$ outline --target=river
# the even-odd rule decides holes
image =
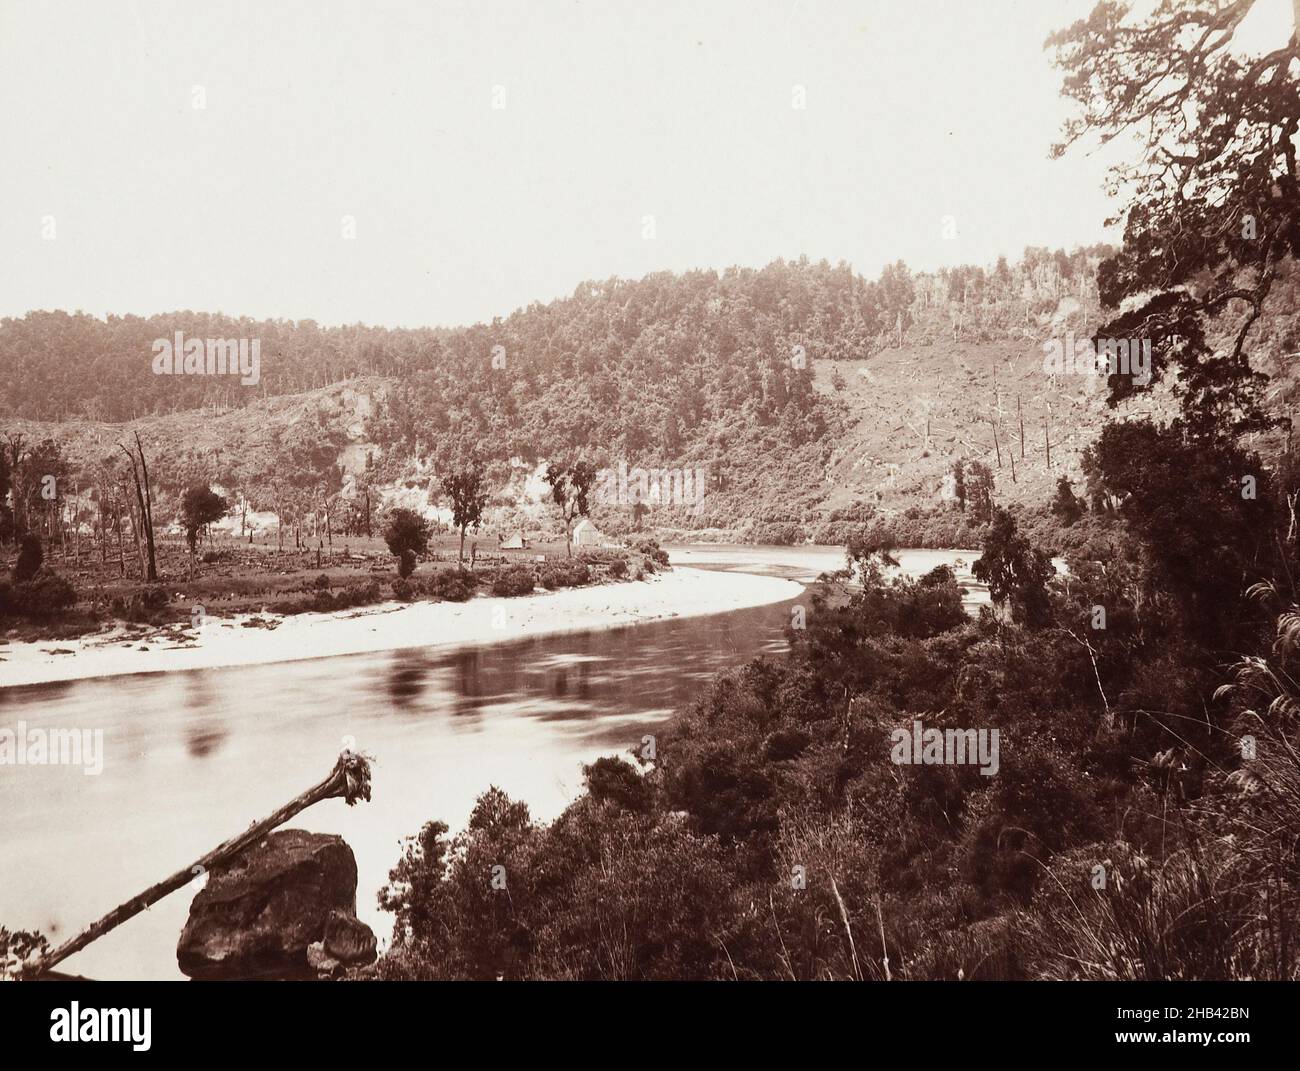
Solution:
[[[529,805],[535,818],[552,819],[582,791],[581,765],[601,755],[626,751],[698,694],[717,671],[782,650],[791,605],[804,599],[715,615],[429,653],[409,650],[235,668],[104,678],[0,690],[0,725],[38,727],[103,726],[104,770],[94,777],[75,766],[0,766],[0,924],[43,931],[56,944],[116,905],[201,855],[326,775],[345,740],[374,756],[372,802],[349,808],[340,800],[326,800],[291,821],[293,827],[340,834],[354,850],[358,866],[358,912],[386,944],[392,921],[376,907],[376,895],[401,852],[401,840],[435,817],[462,829],[477,795],[493,783]],[[63,963],[59,969],[103,979],[180,979],[174,952],[193,893],[182,889]],[[843,562],[839,548],[668,547],[674,563],[781,576],[806,582]],[[915,575],[940,563],[977,557],[973,552],[902,551],[903,571]]]

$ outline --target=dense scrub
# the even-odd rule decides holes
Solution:
[[[1270,581],[1246,600],[1241,579],[1271,577],[1295,556],[1294,538],[1270,549],[1257,533],[1286,534],[1285,498],[1244,499],[1214,474],[1218,465],[1258,464],[1228,444],[1190,443],[1163,431],[1149,445],[1169,455],[1168,490],[1060,524],[1035,513],[1026,529],[1000,509],[982,536],[982,560],[997,606],[968,618],[949,569],[914,580],[890,578],[888,545],[864,528],[851,543],[845,571],[822,586],[786,655],[720,675],[660,738],[631,742],[630,760],[604,758],[586,770],[587,793],[548,825],[494,788],[482,797],[467,828],[453,837],[436,821],[409,842],[380,901],[396,915],[394,945],[378,969],[388,977],[661,978],[1295,978],[1300,772],[1287,738],[1293,734],[1300,632],[1284,613],[1273,645],[1273,619],[1295,592]],[[1000,754],[991,777],[976,764],[897,764],[894,748],[919,718],[926,728],[997,731]],[[1065,547],[1070,573],[1047,582],[1035,536],[1079,527],[1088,534],[1065,543],[1108,548],[1104,561]],[[1219,523],[1209,531],[1189,523],[1146,537],[1190,490]],[[1127,473],[1113,458],[1099,477],[1112,490]],[[1204,599],[1222,582],[1221,603],[1208,623]],[[1234,667],[1231,650],[1270,651]],[[1203,564],[1193,575],[1183,566],[1184,543]]]
[[[20,539],[18,553],[8,579],[0,579],[0,623],[13,617],[37,621],[44,621],[64,613],[77,603],[77,594],[72,584],[64,577],[45,564],[43,547],[40,539],[28,532]]]

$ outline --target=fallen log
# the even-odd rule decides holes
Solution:
[[[57,964],[200,875],[236,857],[271,831],[310,806],[325,799],[342,797],[350,807],[360,800],[370,801],[370,767],[367,757],[346,749],[340,754],[332,771],[325,779],[287,803],[269,816],[253,824],[242,833],[226,841],[199,859],[122,904],[19,973],[21,980],[36,980]]]

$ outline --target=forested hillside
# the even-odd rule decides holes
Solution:
[[[238,488],[265,509],[294,496],[327,499],[361,476],[380,486],[428,484],[457,460],[474,454],[486,463],[498,492],[509,484],[511,458],[528,465],[559,456],[583,456],[600,465],[692,467],[705,473],[708,499],[701,509],[663,509],[651,522],[668,527],[755,532],[779,523],[810,536],[836,512],[866,504],[886,511],[935,502],[955,459],[979,459],[994,467],[1003,498],[1036,498],[1055,470],[1071,473],[1104,412],[1094,384],[1077,379],[1051,383],[1041,373],[1042,341],[1052,333],[1096,324],[1096,268],[1105,247],[1067,253],[1030,248],[1019,263],[915,275],[898,262],[869,282],[844,265],[776,262],[761,270],[705,271],[582,284],[571,297],[463,329],[322,328],[312,322],[256,321],[193,313],[107,319],[45,311],[0,323],[0,427],[61,442],[71,473],[85,473],[114,452],[125,421],[153,444],[164,485],[206,480]],[[179,332],[187,338],[260,339],[260,382],[244,387],[235,375],[155,375],[153,343]],[[1046,465],[1045,437],[1057,439],[1053,471]]]
[[[1043,303],[1090,286],[1102,247],[1069,254],[1030,249],[1014,268],[1003,260],[991,271],[969,266],[916,277],[901,262],[888,267],[871,283],[844,265],[776,262],[761,270],[736,269],[581,283],[570,298],[531,306],[490,324],[457,329],[390,329],[358,325],[324,328],[312,321],[257,320],[186,311],[99,319],[81,313],[39,312],[0,321],[0,413],[40,420],[88,419],[117,422],[193,408],[248,405],[260,397],[303,392],[360,374],[430,377],[421,385],[451,409],[465,408],[470,431],[487,432],[473,418],[493,413],[489,401],[563,401],[546,393],[560,379],[585,383],[584,399],[604,408],[627,406],[627,422],[612,427],[619,434],[653,402],[686,413],[753,400],[764,414],[779,413],[799,397],[798,376],[788,375],[793,346],[804,346],[808,360],[860,358],[909,333],[926,309],[951,307],[967,338],[990,338],[1022,316],[1025,296],[1041,312]],[[234,377],[153,375],[152,345],[179,332],[194,338],[260,338],[263,371],[256,389],[242,388]],[[699,376],[738,372],[731,384],[703,384],[710,401],[701,407],[680,400]],[[559,428],[565,445],[587,445],[582,424]],[[504,360],[490,361],[495,346],[505,347]],[[597,424],[588,435],[612,430]]]

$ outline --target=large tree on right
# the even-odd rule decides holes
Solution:
[[[1098,283],[1102,302],[1117,313],[1097,331],[1097,339],[1149,339],[1153,347],[1150,383],[1113,368],[1108,382],[1111,405],[1176,373],[1184,434],[1194,437],[1232,435],[1269,426],[1260,398],[1264,377],[1249,364],[1248,340],[1283,261],[1300,245],[1300,188],[1297,184],[1295,136],[1300,125],[1300,62],[1295,25],[1266,52],[1249,52],[1238,38],[1242,24],[1259,0],[1167,0],[1138,14],[1127,4],[1103,0],[1088,17],[1048,38],[1065,78],[1063,92],[1080,106],[1077,116],[1067,123],[1056,156],[1082,141],[1135,137],[1141,147],[1136,163],[1114,168],[1110,187],[1122,202],[1123,248],[1100,266]],[[1212,324],[1216,332],[1230,325],[1226,344],[1211,344]]]

